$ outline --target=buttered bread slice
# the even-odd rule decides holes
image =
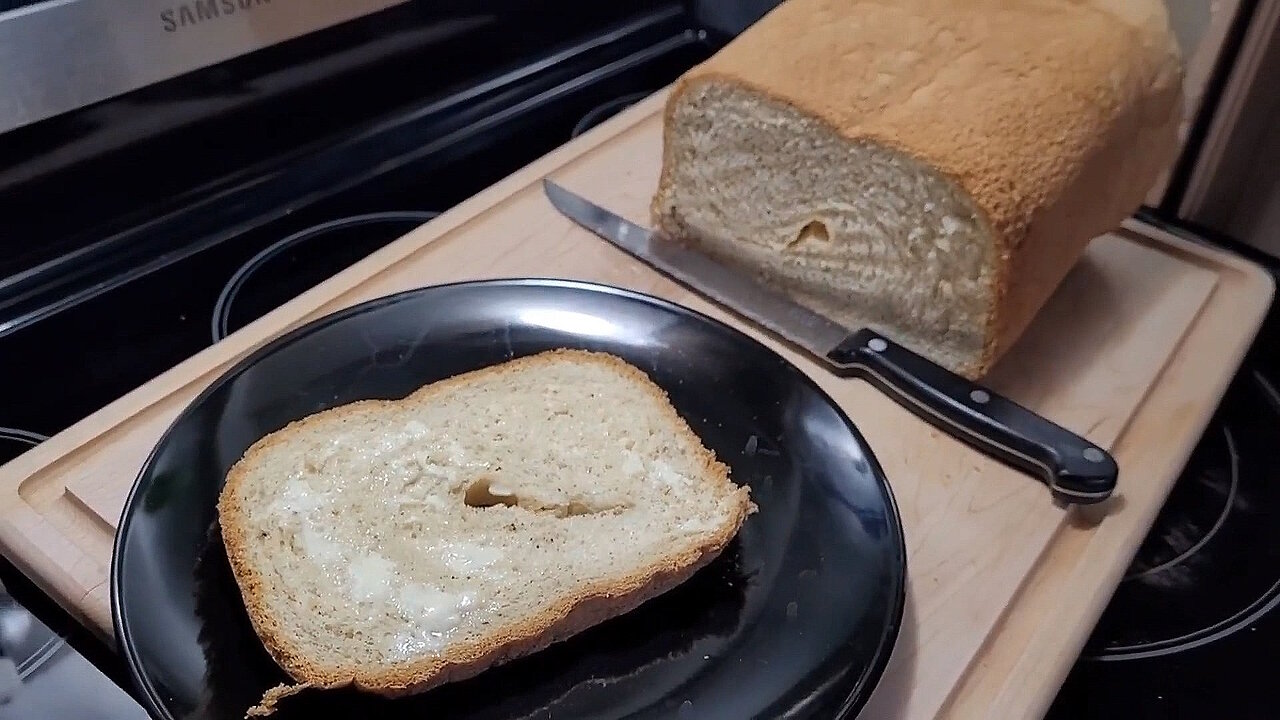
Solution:
[[[737,486],[646,374],[612,355],[559,349],[436,382],[399,401],[359,401],[301,419],[253,444],[229,472],[218,506],[224,544],[255,630],[275,661],[299,684],[271,691],[251,714],[267,714],[279,698],[305,688],[355,687],[387,696],[403,695],[474,675],[493,665],[536,651],[622,613],[679,584],[719,554],[754,509],[746,488]]]

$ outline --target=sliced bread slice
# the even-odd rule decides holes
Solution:
[[[645,373],[611,354],[557,349],[432,383],[398,401],[359,401],[311,415],[261,439],[230,469],[217,509],[227,555],[255,630],[273,659],[299,684],[273,689],[250,714],[269,714],[279,698],[302,689],[351,686],[385,696],[405,695],[475,675],[492,666],[528,654],[623,613],[679,584],[722,552],[754,508],[747,488],[738,486]]]

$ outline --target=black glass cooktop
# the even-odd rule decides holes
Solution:
[[[0,462],[80,419],[383,245],[666,84],[714,51],[725,35],[757,16],[768,3],[618,4],[564,3],[582,10],[561,24],[514,9],[519,3],[446,2],[396,11],[480,22],[472,26],[444,25],[405,14],[337,31],[345,52],[312,66],[307,43],[225,66],[0,140],[0,202],[8,220],[0,244]],[[1270,677],[1280,668],[1280,523],[1280,458],[1271,448],[1280,433],[1280,318],[1272,317],[1049,713],[1049,718],[1275,717],[1280,691]],[[20,603],[68,638],[67,651],[88,658],[112,681],[126,677],[117,658],[72,624],[13,569],[0,564],[0,577]],[[60,701],[79,692],[100,693],[94,682],[62,688]],[[343,67],[320,81],[302,70]],[[514,31],[539,27],[541,42]],[[0,691],[0,720],[21,715],[8,714]],[[477,45],[494,51],[479,59]]]

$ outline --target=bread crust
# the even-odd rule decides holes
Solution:
[[[277,701],[307,688],[330,689],[349,687],[388,697],[404,696],[477,675],[489,667],[530,654],[626,612],[680,584],[718,556],[737,533],[746,518],[757,509],[749,497],[749,489],[730,480],[728,467],[716,459],[670,403],[666,393],[643,372],[620,358],[599,352],[558,348],[452,377],[427,385],[399,400],[364,400],[325,410],[291,423],[255,442],[229,471],[217,504],[224,547],[254,630],[273,659],[298,685],[273,688],[248,715],[270,715]],[[496,628],[482,641],[450,644],[440,656],[408,661],[387,671],[326,665],[305,655],[266,609],[264,580],[249,558],[247,512],[235,490],[245,481],[256,456],[276,445],[289,442],[291,435],[322,419],[423,400],[454,386],[521,370],[537,364],[569,360],[580,363],[604,363],[638,384],[659,403],[672,426],[700,451],[704,477],[713,479],[717,496],[729,495],[734,501],[732,518],[698,545],[654,559],[653,563],[613,582],[594,584],[575,594],[556,599],[522,625]]]
[[[787,0],[674,84],[665,107],[663,168],[651,209],[654,224],[673,232],[680,224],[667,214],[677,159],[672,149],[675,109],[685,95],[705,82],[739,87],[810,117],[847,140],[873,142],[925,163],[971,197],[994,241],[996,262],[982,356],[960,373],[974,379],[985,374],[1018,338],[1094,237],[1114,229],[1140,205],[1154,182],[1175,157],[1182,96],[1180,54],[1161,0],[1027,0],[906,0],[890,3],[839,0]]]

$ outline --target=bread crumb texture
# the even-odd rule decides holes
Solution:
[[[680,583],[719,554],[755,508],[746,487],[739,487],[646,374],[611,354],[556,349],[432,383],[401,400],[356,402],[308,416],[257,441],[231,469],[217,505],[225,548],[254,628],[274,660],[300,685],[273,689],[250,714],[269,714],[277,700],[304,688],[354,687],[387,696],[404,695],[475,675],[488,667],[537,650],[633,608]]]

